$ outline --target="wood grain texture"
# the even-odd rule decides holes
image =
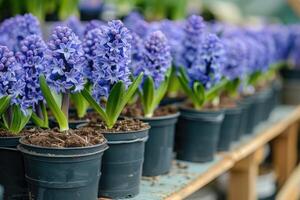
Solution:
[[[290,177],[286,182],[278,193],[276,197],[276,200],[296,200],[300,198],[300,189],[299,191],[300,185],[300,165],[298,165],[296,169],[293,172]]]

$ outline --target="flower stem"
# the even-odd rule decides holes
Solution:
[[[61,108],[63,113],[64,113],[66,118],[68,119],[69,105],[70,94],[67,92],[68,93],[63,93],[62,96],[62,101]]]
[[[40,119],[44,120],[44,117],[42,112],[41,103],[43,102],[39,101],[36,105],[35,103],[35,110],[37,115]]]

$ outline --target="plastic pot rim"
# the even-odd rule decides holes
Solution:
[[[163,120],[167,119],[174,118],[178,117],[180,114],[179,110],[178,112],[175,112],[177,113],[162,116],[152,117],[133,117],[134,119],[138,119],[144,121],[142,120],[152,121],[156,121]]]
[[[149,124],[147,123],[149,127],[141,129],[142,130],[130,131],[123,131],[113,132],[105,131],[107,132],[103,132],[101,133],[105,136],[107,134],[116,134],[120,135],[125,134],[131,134],[138,133],[146,131],[149,131],[150,127],[151,128]]]
[[[104,142],[99,144],[89,146],[79,147],[66,147],[62,148],[56,147],[45,147],[37,145],[29,144],[27,144],[23,142],[24,136],[20,138],[19,141],[21,145],[28,146],[32,148],[40,149],[53,150],[82,150],[98,147],[99,147],[103,145],[107,144],[107,141],[105,137],[104,138]],[[19,148],[20,144],[19,146],[18,144],[18,150]]]

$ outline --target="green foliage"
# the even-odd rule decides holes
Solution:
[[[45,78],[42,74],[39,78],[39,79],[41,90],[49,108],[50,108],[51,111],[58,123],[60,128],[60,131],[64,131],[69,129],[67,116],[63,113],[59,105],[52,94],[50,89],[47,83]]]
[[[2,97],[0,100],[0,115],[1,115],[6,111],[9,106],[11,97],[9,96],[4,96],[6,97]]]
[[[106,107],[107,108],[103,108],[92,96],[89,91],[85,88],[81,93],[89,103],[94,110],[99,114],[100,118],[104,121],[108,128],[112,128],[117,121],[122,111],[126,105],[130,100],[135,93],[142,80],[143,74],[140,74],[132,83],[128,88],[126,92],[124,83],[120,81],[114,85],[110,92],[110,94],[107,100]]]
[[[156,109],[165,95],[167,91],[169,83],[170,77],[170,69],[165,77],[165,79],[160,85],[157,89],[155,89],[155,85],[153,80],[152,77],[148,76],[146,78],[143,84],[142,90],[139,91],[139,94],[141,101],[145,117],[152,117],[155,109]]]
[[[60,0],[58,6],[59,9],[58,12],[59,19],[64,20],[70,16],[71,15],[78,15],[78,11],[77,7],[78,7],[79,0]]]
[[[31,110],[28,111],[28,115],[24,115],[19,106],[15,105],[11,105],[13,106],[10,106],[8,111],[6,113],[2,115],[3,123],[4,128],[8,130],[10,132],[14,134],[17,134],[22,131],[23,128],[25,127],[29,120],[31,116],[32,112]]]
[[[177,70],[175,66],[172,66],[171,71],[171,72],[168,88],[168,96],[171,97],[177,97],[179,91],[180,92],[181,90],[180,83],[177,76]]]
[[[88,107],[89,109],[89,104],[81,93],[74,93],[76,94],[71,94],[71,99],[76,109],[77,115],[80,118],[82,118],[86,115],[87,111]],[[89,90],[89,88],[86,89]]]
[[[183,89],[186,94],[190,99],[194,105],[195,109],[201,109],[205,103],[210,102],[217,98],[222,90],[223,90],[228,81],[224,79],[209,90],[205,90],[204,86],[199,82],[194,82],[192,87],[190,87],[190,81],[184,69],[181,67],[179,70],[178,78]]]
[[[31,118],[34,123],[39,127],[44,128],[49,128],[48,115],[46,107],[47,106],[43,103],[39,104],[41,105],[37,105],[40,106],[41,116],[37,116],[39,115],[34,112],[32,114]]]
[[[240,79],[236,78],[238,79],[231,80],[233,81],[228,81],[226,85],[225,86],[225,91],[229,93],[228,94],[232,97],[236,97],[238,94],[238,88],[241,82]]]

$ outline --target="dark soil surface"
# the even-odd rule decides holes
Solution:
[[[126,106],[123,112],[122,111],[122,115],[129,117],[143,117],[144,115],[143,111],[141,107],[137,105],[133,105],[131,106]],[[169,105],[167,106],[158,107],[154,112],[153,118],[154,117],[165,116],[174,114],[178,112],[178,109],[174,106]]]
[[[201,110],[204,111],[215,111],[226,108],[235,108],[237,105],[237,100],[241,97],[239,97],[235,99],[225,96],[222,96],[220,99],[220,103],[218,105],[214,105],[211,103],[210,102],[204,105]],[[192,103],[190,102],[185,102],[182,107],[185,108],[190,108],[194,109],[194,107]]]
[[[12,137],[25,136],[33,133],[36,132],[36,128],[25,128],[23,131],[17,134],[15,134],[11,133],[4,129],[0,129],[0,137]]]
[[[35,129],[35,133],[31,133],[30,135],[25,136],[23,142],[27,144],[29,144],[46,147],[56,147],[60,148],[75,147],[83,147],[90,146],[103,143],[105,142],[105,138],[104,137],[99,130],[96,130],[92,128],[87,127],[83,127],[78,129],[73,130],[71,129],[67,131],[63,132],[59,132],[58,128],[43,130],[39,129]]]
[[[218,105],[222,108],[233,108],[237,107],[237,99],[234,99],[227,96],[222,96],[221,98],[220,105]]]
[[[222,108],[218,105],[219,106],[216,106],[210,103],[209,103],[207,104],[206,104],[202,107],[200,111],[217,111],[221,109]],[[193,104],[191,103],[193,102],[186,102],[180,107],[184,108],[195,109]]]
[[[109,129],[105,124],[104,122],[100,121],[96,122],[92,122],[87,125],[87,127],[90,127],[98,130],[103,133],[115,133],[136,131],[144,130],[149,128],[149,126],[148,124],[136,119],[125,118],[117,121],[113,128]]]

